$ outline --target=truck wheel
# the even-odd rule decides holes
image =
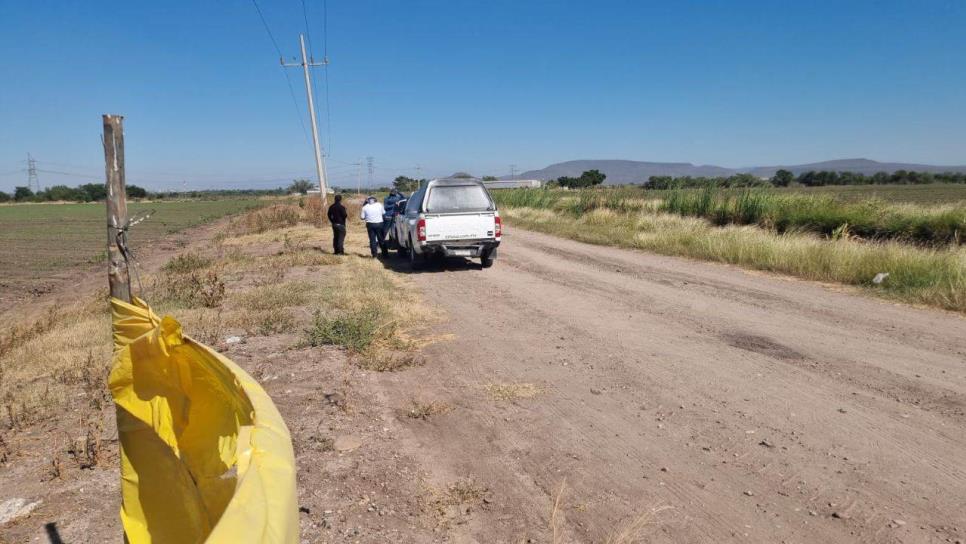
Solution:
[[[409,262],[411,269],[416,269],[420,267],[424,262],[415,252],[414,245],[410,237],[409,244],[407,254]]]
[[[496,254],[495,249],[490,251],[484,252],[481,256],[481,262],[482,268],[488,268],[493,265]]]

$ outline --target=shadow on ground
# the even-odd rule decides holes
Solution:
[[[411,264],[408,258],[405,254],[400,255],[397,251],[391,250],[388,257],[379,256],[379,260],[385,268],[399,273],[408,274],[434,273],[448,271],[473,270],[482,270],[482,266],[479,262],[460,257],[450,258],[434,257],[424,261],[420,256],[416,262]]]

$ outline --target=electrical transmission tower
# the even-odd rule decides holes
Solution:
[[[371,188],[373,185],[374,163],[374,158],[371,156],[366,157],[366,161],[368,173],[368,186]]]
[[[357,167],[356,171],[357,183],[357,195],[361,195],[361,188],[362,170],[363,162],[357,162],[350,165]]]
[[[36,161],[28,152],[27,157],[28,188],[35,193],[39,193],[40,189],[39,179],[37,173]]]
[[[510,167],[510,179],[514,179],[515,178],[516,166],[515,164],[511,164]]]
[[[317,173],[321,196],[323,205],[327,204],[327,191],[325,171],[323,159],[320,147],[311,80],[309,68],[328,65],[328,59],[324,57],[322,62],[315,62],[313,58],[307,58],[304,35],[300,34],[301,59],[301,63],[287,64],[280,57],[280,62],[283,67],[296,67],[300,66],[303,68],[309,113],[311,120],[311,124],[315,155]]]

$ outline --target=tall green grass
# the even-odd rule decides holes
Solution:
[[[773,195],[752,191],[721,195],[712,190],[669,192],[664,201],[649,201],[621,194],[605,195],[606,191],[555,191],[525,190],[550,196],[510,195],[497,197],[504,215],[513,225],[596,244],[642,249],[668,255],[678,255],[787,274],[806,279],[860,286],[879,296],[966,313],[966,251],[956,231],[963,209],[949,206],[934,209],[904,206],[889,206],[876,202],[846,205],[811,196],[782,195],[778,203]],[[873,278],[882,271],[890,274],[886,280],[876,285]],[[516,199],[537,205],[517,206],[508,203]],[[868,240],[857,240],[850,232],[865,235]],[[912,244],[906,241],[929,242]]]
[[[661,211],[687,216],[703,217],[718,225],[732,224],[761,226],[783,232],[793,230],[813,232],[828,236],[834,233],[845,233],[867,239],[888,239],[932,245],[960,244],[966,241],[966,205],[927,207],[908,205],[890,205],[878,200],[869,200],[853,203],[838,201],[828,196],[785,195],[753,190],[734,192],[709,188],[698,191],[680,190],[669,192],[660,207]]]
[[[620,213],[633,213],[650,210],[707,219],[716,225],[754,225],[779,232],[811,232],[831,237],[857,237],[869,240],[893,240],[924,245],[939,246],[966,243],[966,203],[926,206],[907,204],[890,204],[877,199],[854,202],[841,201],[829,195],[810,195],[778,192],[770,190],[734,190],[709,187],[702,189],[686,189],[662,191],[663,200],[651,200],[642,197],[642,190],[635,188],[599,188],[575,191],[532,189],[494,191],[494,196],[500,206],[549,209],[576,217],[600,209],[608,209]]]

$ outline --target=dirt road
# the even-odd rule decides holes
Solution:
[[[418,369],[373,377],[388,405],[403,406],[412,399],[446,402],[453,409],[424,421],[404,418],[403,451],[421,460],[440,482],[466,477],[488,488],[482,507],[457,531],[469,542],[549,541],[557,530],[556,541],[747,542],[962,542],[966,537],[966,320],[952,314],[900,306],[817,285],[720,266],[584,244],[516,230],[506,238],[496,265],[485,272],[476,265],[413,274],[414,282],[445,317],[437,332],[453,336],[426,349],[428,364]]]

